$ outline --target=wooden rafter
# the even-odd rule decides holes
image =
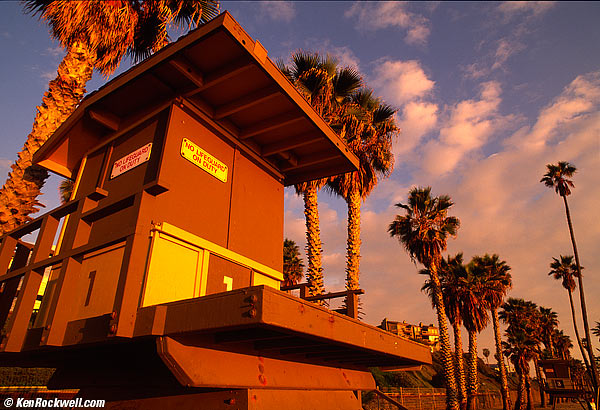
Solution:
[[[279,88],[275,86],[269,86],[259,90],[245,95],[229,103],[222,105],[215,110],[215,119],[220,119],[256,105],[275,97],[280,94]]]
[[[312,155],[302,158],[298,161],[296,165],[292,165],[281,170],[282,172],[286,172],[318,164],[323,163],[340,158],[340,154],[336,152],[324,152],[326,153]]]
[[[297,122],[304,120],[304,116],[300,113],[296,111],[290,111],[272,118],[267,119],[254,124],[243,130],[240,134],[240,139],[244,140],[259,134],[279,128]]]
[[[204,86],[204,77],[184,56],[179,56],[169,61],[169,63],[196,85],[200,87]]]
[[[113,131],[117,131],[120,125],[120,121],[121,121],[119,117],[109,112],[95,108],[93,109],[89,109],[88,112],[90,118]]]
[[[271,156],[277,154],[281,152],[288,151],[309,145],[323,140],[321,137],[312,133],[307,133],[296,136],[290,138],[283,141],[266,145],[262,149],[262,155],[267,156]]]

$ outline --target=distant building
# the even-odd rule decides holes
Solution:
[[[389,332],[399,335],[429,346],[432,352],[439,350],[440,346],[439,337],[439,329],[432,324],[426,325],[420,323],[417,325],[410,324],[405,321],[400,322],[394,321],[390,321],[384,318],[378,327]]]

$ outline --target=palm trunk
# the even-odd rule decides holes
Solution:
[[[525,381],[525,386],[527,395],[526,410],[533,410],[533,402],[531,388],[531,380],[529,375],[529,371],[527,370],[524,375]]]
[[[348,214],[347,229],[347,256],[346,279],[346,289],[359,289],[359,266],[361,239],[360,238],[360,221],[361,215],[360,200],[360,196],[357,190],[351,190],[347,199]]]
[[[545,407],[546,405],[545,394],[543,382],[541,375],[541,372],[538,361],[539,357],[534,358],[534,364],[537,378],[540,397],[541,407]]]
[[[573,248],[577,269],[579,274],[578,279],[580,299],[582,314],[584,325],[584,330],[587,342],[587,349],[589,356],[590,366],[591,364],[592,382],[596,393],[599,387],[597,370],[594,356],[592,339],[590,335],[590,329],[588,321],[584,290],[583,285],[583,280],[581,272],[581,268],[575,239],[573,229],[571,218],[566,195],[562,196],[564,201],[568,225]]]
[[[568,291],[571,310],[574,328],[578,345],[584,361],[587,370],[590,375],[590,380],[594,380],[591,377],[591,369],[586,352],[581,341],[576,322],[575,312],[571,290],[567,289]]]
[[[501,390],[503,405],[503,410],[510,410],[510,400],[508,384],[507,370],[505,366],[501,344],[501,337],[498,314],[496,309],[492,309],[491,311],[493,319],[493,325],[495,338],[496,350],[496,354],[498,358],[498,363],[500,372],[501,380]]]
[[[547,347],[549,351],[552,358],[554,358],[556,354],[553,342],[552,335],[553,334],[549,334],[548,337],[548,345]]]
[[[48,91],[44,94],[41,105],[37,107],[37,113],[33,123],[32,130],[14,164],[7,180],[0,191],[0,234],[4,234],[33,219],[28,215],[39,211],[38,206],[45,206],[36,200],[48,176],[47,170],[31,164],[33,155],[75,109],[85,94],[85,85],[92,78],[94,63],[94,59],[89,50],[79,43],[75,43],[68,49],[67,53],[58,67],[56,79],[50,81]]]
[[[525,402],[526,388],[524,371],[521,365],[514,365],[518,377],[518,381],[517,396],[514,409],[517,410],[522,410],[525,406]]]
[[[466,390],[466,380],[464,368],[464,357],[462,347],[461,332],[461,328],[459,320],[452,324],[454,332],[455,357],[456,359],[456,376],[458,384],[458,397],[460,404],[460,408],[465,408],[467,399]]]
[[[432,285],[433,296],[438,318],[439,330],[440,348],[442,357],[442,361],[446,383],[446,402],[448,410],[459,410],[459,404],[457,394],[457,387],[454,366],[450,347],[445,308],[443,301],[440,282],[438,276],[436,263],[432,262],[429,267]]]
[[[477,373],[477,333],[474,331],[469,331],[469,361],[468,365],[469,369],[468,374],[467,395],[467,410],[475,410],[477,401],[478,380]]]
[[[308,286],[308,294],[312,296],[324,293],[324,289],[322,263],[322,245],[320,235],[319,218],[317,200],[317,188],[313,184],[309,184],[303,195],[305,207],[304,211],[306,220],[307,257],[308,265],[306,275]],[[316,302],[320,304],[323,302]]]

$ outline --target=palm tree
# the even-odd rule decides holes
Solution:
[[[596,325],[592,330],[593,333],[600,338],[600,322],[596,322]]]
[[[484,272],[487,276],[485,283],[485,299],[491,313],[495,339],[495,343],[496,351],[495,355],[499,367],[501,382],[501,392],[503,403],[503,410],[509,410],[510,406],[510,401],[507,371],[503,356],[500,327],[498,313],[498,309],[502,304],[507,293],[512,287],[512,278],[510,272],[511,268],[496,254],[490,255],[486,254],[483,256],[476,256],[471,260],[472,268]]]
[[[294,241],[286,238],[283,245],[283,275],[284,279],[283,286],[288,286],[295,285],[301,281],[303,276],[303,270],[304,266],[302,261],[298,247]]]
[[[292,59],[290,67],[286,67],[283,62],[278,61],[278,66],[299,91],[334,130],[341,131],[340,117],[349,101],[350,96],[362,86],[362,80],[358,72],[350,68],[338,68],[337,61],[328,55],[324,57],[318,54],[301,51],[292,54]],[[307,253],[308,265],[306,274],[309,295],[315,295],[324,293],[322,262],[322,245],[320,234],[317,191],[326,184],[327,179],[319,179],[295,185],[296,193],[303,195],[306,224]]]
[[[343,174],[330,178],[327,184],[327,188],[345,199],[348,207],[346,289],[359,289],[360,231],[361,203],[371,192],[378,182],[379,177],[388,177],[393,167],[392,139],[399,131],[394,120],[395,110],[374,97],[371,90],[363,89],[352,95],[351,103],[343,114],[342,119],[342,133],[349,148],[359,158],[359,171]]]
[[[557,354],[564,360],[570,359],[570,350],[573,346],[569,336],[564,334],[563,330],[555,329],[553,336],[553,340],[555,345]]]
[[[557,317],[557,313],[550,308],[546,308],[541,306],[539,307],[540,313],[540,324],[541,326],[543,343],[550,353],[551,357],[555,357],[555,351],[553,341],[554,330],[556,329],[559,323]]]
[[[405,210],[406,215],[397,215],[392,223],[388,226],[388,231],[392,237],[397,237],[413,261],[418,261],[429,269],[431,285],[437,312],[439,327],[442,360],[446,382],[447,394],[447,408],[451,410],[459,410],[459,404],[457,399],[456,382],[452,357],[449,341],[445,310],[440,281],[438,274],[442,252],[446,249],[448,236],[455,236],[460,225],[459,219],[448,215],[448,210],[453,204],[450,197],[446,195],[431,197],[431,187],[422,188],[416,187],[409,191],[408,204],[397,203],[396,206]]]
[[[440,266],[438,274],[441,283],[443,300],[448,318],[453,328],[455,353],[454,352],[455,366],[455,372],[458,385],[458,398],[461,409],[467,406],[466,380],[464,367],[464,356],[462,346],[461,329],[462,319],[460,313],[462,283],[461,279],[467,276],[466,268],[463,262],[463,254],[459,253],[452,257],[442,258],[440,262]],[[435,309],[435,302],[432,291],[432,282],[427,279],[421,290],[426,290]],[[429,269],[422,269],[418,273],[430,276]]]
[[[576,287],[574,277],[579,276],[579,271],[573,261],[573,256],[564,256],[560,255],[560,260],[553,257],[553,262],[550,263],[551,270],[547,275],[552,276],[557,280],[562,280],[562,286],[568,291],[574,329],[578,345],[585,364],[591,378],[591,369],[590,364],[579,334],[572,294],[573,291]]]
[[[489,357],[491,352],[490,351],[488,348],[484,348],[482,351],[483,354],[486,359],[486,363],[489,367]]]
[[[571,240],[578,274],[577,279],[578,279],[579,291],[582,314],[584,325],[585,338],[589,341],[587,348],[591,369],[592,382],[597,396],[600,388],[596,366],[590,334],[590,327],[588,323],[587,310],[583,285],[583,280],[581,272],[581,266],[578,253],[569,209],[567,200],[567,196],[571,194],[571,188],[574,188],[574,184],[570,179],[576,171],[576,167],[565,161],[561,161],[556,164],[546,164],[547,172],[540,181],[544,183],[547,187],[554,188],[556,192],[563,198],[569,230]]]
[[[0,193],[0,234],[10,231],[19,225],[32,219],[29,215],[38,211],[38,207],[43,205],[36,200],[48,175],[47,171],[32,164],[32,156],[49,137],[75,109],[85,94],[86,83],[91,79],[94,68],[107,76],[115,70],[126,52],[137,58],[144,57],[168,44],[167,26],[173,24],[190,27],[203,23],[218,13],[218,2],[214,0],[160,0],[152,1],[124,0],[111,2],[95,0],[79,1],[57,0],[53,1],[37,0],[24,1],[26,11],[38,15],[50,24],[52,36],[66,48],[67,52],[59,66],[56,79],[50,81],[48,90],[42,98],[42,104],[38,106],[32,129]]]
[[[460,305],[461,316],[469,335],[469,353],[467,395],[467,409],[474,410],[476,406],[476,397],[478,385],[477,368],[477,334],[481,332],[487,325],[489,321],[488,308],[488,304],[486,298],[486,288],[488,285],[486,282],[489,278],[485,269],[481,269],[476,263],[476,256],[467,267],[467,277],[461,278],[462,284],[462,291],[460,295],[461,304]]]
[[[508,325],[506,332],[507,338],[507,342],[503,342],[504,351],[508,356],[514,366],[518,376],[519,384],[517,399],[515,405],[515,409],[522,409],[526,407],[529,410],[533,410],[533,404],[531,394],[531,383],[529,374],[530,368],[528,363],[537,356],[541,340],[538,336],[539,322],[539,312],[535,303],[521,299],[509,298],[502,306],[498,316]]]

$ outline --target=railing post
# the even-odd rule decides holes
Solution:
[[[358,316],[358,295],[350,290],[349,290],[347,294],[346,300],[347,310],[347,316],[351,317],[356,319]]]

